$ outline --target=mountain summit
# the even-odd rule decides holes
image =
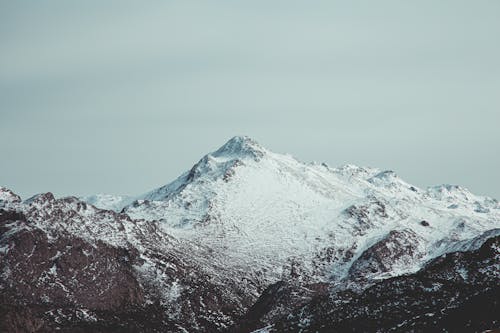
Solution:
[[[261,146],[254,140],[247,136],[235,136],[214,152],[211,155],[215,157],[240,158],[251,157],[255,159],[261,158],[264,154],[266,150]]]

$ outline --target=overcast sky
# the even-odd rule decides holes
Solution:
[[[96,193],[139,194],[173,180],[205,154],[217,148],[234,135],[248,135],[273,151],[290,153],[301,160],[325,162],[333,166],[349,163],[395,170],[404,180],[422,187],[444,183],[461,184],[475,193],[500,198],[500,0],[444,1],[269,1],[0,1],[0,183],[25,197],[49,190],[58,195],[84,195]]]

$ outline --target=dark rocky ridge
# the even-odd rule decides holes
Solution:
[[[141,255],[132,243],[126,242],[117,246],[90,237],[94,231],[104,233],[119,232],[137,223],[125,215],[107,211],[96,210],[96,216],[89,214],[87,204],[72,198],[56,199],[49,193],[32,198],[27,214],[14,205],[2,203],[0,212],[0,332],[130,332],[184,332],[184,330],[202,332],[220,332],[234,323],[233,319],[242,315],[244,306],[250,306],[252,299],[241,290],[237,300],[234,296],[241,288],[234,282],[229,280],[222,284],[213,282],[213,277],[209,276],[188,259],[182,249],[167,251],[156,249],[153,245],[158,242],[164,245],[170,239],[158,238],[154,225],[150,223],[140,227],[138,236],[154,243]],[[84,209],[90,222],[95,218],[108,221],[94,230],[82,231],[78,238],[71,227],[89,229],[85,223],[79,224],[79,209]],[[169,287],[172,301],[165,299],[164,293]],[[183,286],[183,290],[176,290],[177,285]],[[145,266],[147,271],[138,274]],[[45,207],[39,210],[38,205]]]
[[[315,296],[308,304],[298,307],[290,313],[284,313],[281,319],[274,323],[271,332],[480,332],[500,327],[500,236],[495,236],[486,241],[479,249],[474,251],[449,253],[434,260],[416,274],[391,278],[383,281],[359,293],[345,291],[331,295],[325,294]]]

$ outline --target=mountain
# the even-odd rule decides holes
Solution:
[[[249,331],[271,325],[269,329],[288,332],[303,329],[320,330],[325,321],[332,323],[326,331],[348,326],[337,318],[354,306],[379,311],[371,290],[386,290],[396,308],[398,304],[409,309],[394,320],[410,320],[411,306],[400,302],[404,294],[415,301],[427,295],[420,289],[393,288],[392,281],[415,281],[426,275],[433,263],[452,254],[463,253],[462,264],[445,268],[458,274],[471,265],[477,252],[487,246],[493,259],[499,248],[492,245],[500,234],[500,205],[496,199],[474,195],[461,186],[443,185],[422,189],[402,181],[394,172],[348,165],[335,168],[322,164],[305,164],[290,156],[271,152],[248,137],[234,137],[217,150],[205,156],[189,170],[172,182],[142,195],[130,196],[97,195],[83,198],[70,197],[57,199],[50,193],[40,194],[25,201],[8,189],[0,188],[0,302],[0,317],[10,330],[26,331],[79,330],[83,332],[112,331],[150,332],[154,331],[197,332]],[[479,269],[493,271],[467,284],[468,291],[454,296],[459,308],[477,291],[486,287],[496,292],[490,277],[498,272],[498,261],[491,259]],[[356,331],[392,331],[395,322],[370,319],[371,327],[359,326]],[[481,324],[471,324],[470,330],[492,328],[499,322],[487,317]],[[297,311],[307,312],[311,325],[301,325],[305,319]],[[454,297],[437,293],[443,303]],[[358,319],[369,318],[369,310]],[[446,276],[440,279],[456,283]]]
[[[203,244],[213,249],[213,258],[221,263],[221,269],[243,270],[264,277],[268,282],[293,274],[318,282],[330,280],[339,281],[346,278],[377,279],[415,271],[430,259],[451,250],[458,241],[469,239],[498,225],[500,214],[499,203],[493,199],[475,196],[465,189],[458,186],[442,185],[423,190],[404,182],[393,172],[347,165],[339,168],[331,168],[323,164],[304,164],[289,156],[270,152],[248,137],[235,137],[214,152],[205,156],[187,172],[171,183],[137,197],[133,203],[125,204],[120,209],[132,218],[161,221],[162,230],[177,238]],[[366,253],[374,253],[375,247],[386,247],[395,244],[404,253],[384,251],[384,263],[377,262],[376,253],[368,258]],[[369,264],[371,272],[367,275],[362,264]]]

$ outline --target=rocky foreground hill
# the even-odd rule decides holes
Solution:
[[[188,171],[172,182],[142,195],[128,197],[108,195],[56,198],[49,192],[24,200],[7,188],[0,188],[0,331],[15,332],[260,332],[479,332],[500,327],[500,204],[494,199],[474,195],[461,186],[443,185],[422,189],[405,182],[393,172],[349,165],[335,168],[322,164],[304,164],[290,156],[273,153],[247,137],[235,137],[216,151],[205,156]]]

